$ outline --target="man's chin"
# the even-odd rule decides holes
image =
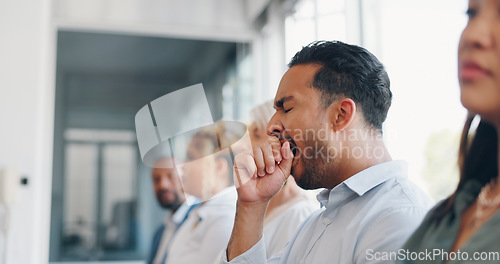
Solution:
[[[298,178],[294,176],[296,183],[299,187],[305,190],[309,190],[308,185],[305,181],[302,180],[302,178]]]
[[[312,184],[306,180],[304,179],[305,180],[298,179],[294,179],[296,180],[296,184],[301,188],[305,190],[314,190],[319,188],[323,188],[321,186],[317,186]]]
[[[172,209],[177,209],[180,205],[181,204],[179,200],[180,199],[173,199],[175,200],[169,199],[167,200],[162,200],[160,201],[160,205],[162,208],[171,210]]]
[[[161,203],[160,206],[164,209],[170,210],[175,209],[176,209],[180,206],[178,204],[172,203]]]
[[[314,182],[313,178],[315,177],[306,171],[302,170],[304,171],[297,173],[292,173],[297,185],[301,188],[305,190],[312,190],[320,188],[323,188],[320,186],[318,186],[319,182]]]

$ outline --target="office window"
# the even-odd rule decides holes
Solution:
[[[235,120],[248,121],[250,109],[253,107],[254,97],[254,93],[253,70],[252,72],[253,63],[252,59],[253,57],[250,51],[250,44],[241,43],[237,45],[235,66],[227,72],[226,81],[222,88],[222,105],[223,113],[222,118],[225,120]]]
[[[68,177],[65,183],[64,202],[64,209],[63,234],[64,246],[67,252],[81,248],[91,249],[95,246],[96,236],[95,227],[97,215],[94,207],[97,202],[96,188],[97,182],[97,169],[98,149],[95,144],[70,144],[66,145],[66,160],[65,173]]]
[[[362,8],[363,12],[363,46],[370,50],[384,63],[390,76],[393,95],[393,102],[384,128],[386,142],[393,158],[409,160],[410,178],[428,191],[435,200],[439,200],[450,194],[455,188],[458,178],[457,160],[458,142],[467,111],[460,105],[456,58],[459,36],[466,23],[466,0],[448,0],[434,1],[430,0],[414,1],[388,0],[363,0]]]
[[[295,7],[295,12],[285,18],[285,32],[286,64],[291,59],[296,52],[309,43],[316,40],[332,40],[347,41],[346,5],[345,0],[300,0]]]
[[[62,234],[62,249],[64,258],[87,259],[94,259],[101,255],[109,259],[114,254],[130,254],[135,251],[135,243],[137,234],[136,205],[138,193],[137,184],[137,171],[138,155],[135,144],[135,134],[131,131],[118,131],[71,129],[67,129],[65,135],[66,147],[64,163],[66,179],[64,188]]]

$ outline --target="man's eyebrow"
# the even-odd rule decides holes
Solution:
[[[287,97],[283,97],[275,102],[274,108],[276,109],[277,108],[283,108],[283,106],[285,102],[293,99],[293,96],[285,96]]]

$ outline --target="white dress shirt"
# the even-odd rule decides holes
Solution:
[[[310,216],[304,223],[282,251],[266,260],[265,246],[263,238],[249,250],[234,259],[229,263],[245,263],[260,264],[264,263],[287,264],[359,263],[388,263],[387,260],[378,259],[373,257],[376,252],[393,252],[399,249],[420,223],[433,203],[429,197],[407,179],[407,164],[403,161],[391,161],[373,166],[354,175],[331,190],[324,190],[316,197],[324,207]],[[222,263],[227,263],[226,253],[222,255]]]
[[[153,264],[160,264],[164,263],[165,257],[167,253],[171,243],[170,242],[179,225],[185,218],[189,210],[191,204],[198,200],[193,197],[186,197],[186,202],[182,203],[180,207],[177,209],[175,213],[167,216],[164,221],[165,226],[164,230],[162,234],[161,241],[158,247],[157,252],[153,261]]]
[[[300,196],[285,203],[277,207],[266,215],[265,219],[263,232],[265,240],[266,252],[266,256],[269,257],[277,253],[283,248],[288,241],[292,239],[297,230],[303,222],[305,220],[315,211],[319,208],[319,205],[314,206],[308,198],[304,196]]]
[[[192,264],[196,263],[203,264],[207,263],[211,264],[220,259],[221,252],[224,250],[228,243],[234,222],[237,195],[236,188],[233,186],[223,190],[201,205],[191,211],[187,219],[174,235],[168,255],[166,264]]]

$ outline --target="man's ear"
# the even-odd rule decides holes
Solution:
[[[335,131],[341,131],[348,127],[354,119],[356,115],[356,103],[352,99],[348,98],[343,99],[338,101],[331,104],[329,108],[330,116],[330,122],[332,126]]]

